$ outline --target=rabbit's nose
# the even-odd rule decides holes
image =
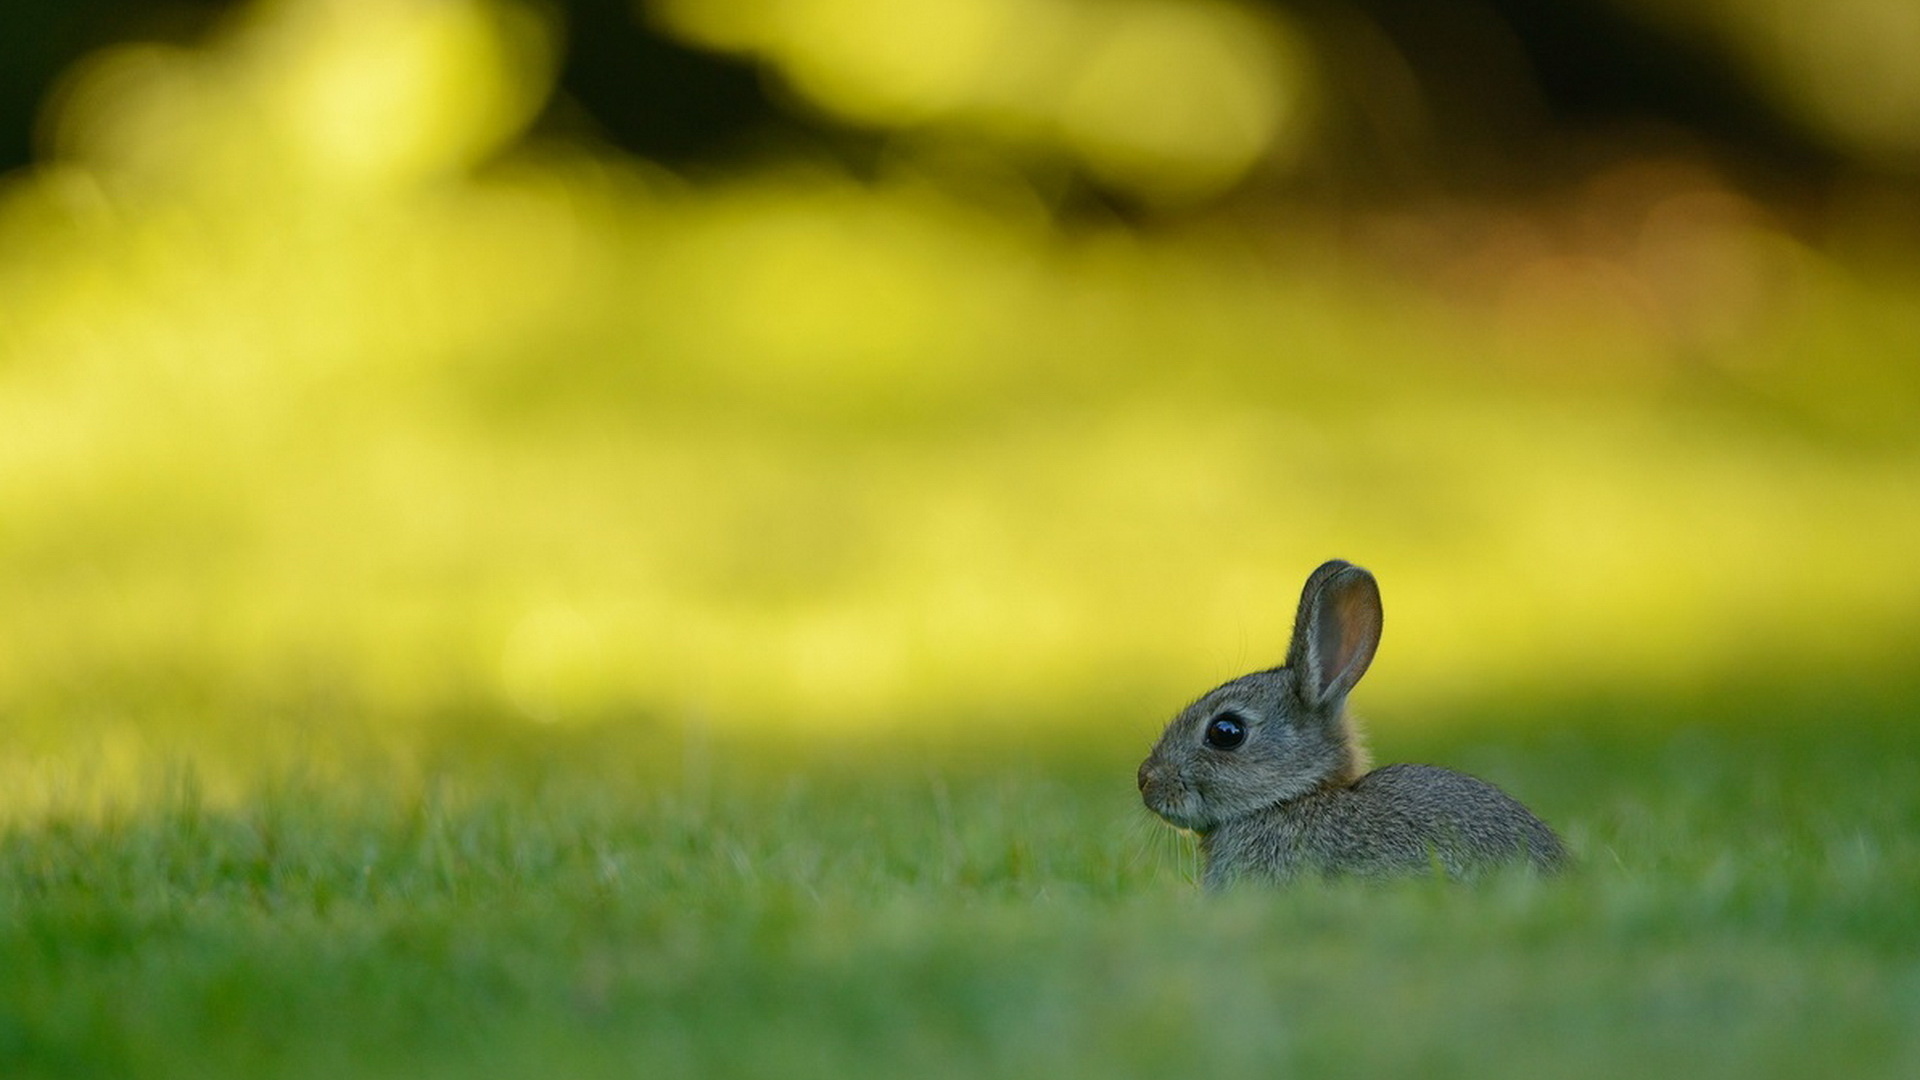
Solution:
[[[1137,772],[1137,785],[1140,791],[1144,792],[1149,783],[1149,773],[1147,763],[1143,762]]]

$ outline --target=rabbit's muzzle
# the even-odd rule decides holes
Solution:
[[[1206,823],[1199,796],[1184,779],[1160,767],[1151,758],[1142,764],[1137,773],[1137,783],[1145,806],[1159,816],[1177,827],[1194,830],[1203,830]]]

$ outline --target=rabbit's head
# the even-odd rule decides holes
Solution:
[[[1173,719],[1137,774],[1145,805],[1174,825],[1204,833],[1223,823],[1329,784],[1347,784],[1364,767],[1343,713],[1346,696],[1368,667],[1380,638],[1382,613],[1376,581],[1365,569],[1335,559],[1322,565],[1308,579],[1302,595],[1285,666],[1240,677],[1206,693]]]

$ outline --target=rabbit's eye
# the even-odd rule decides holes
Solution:
[[[1224,712],[1209,722],[1205,731],[1204,740],[1209,747],[1220,750],[1233,750],[1244,742],[1247,734],[1246,724],[1243,717],[1233,712]]]

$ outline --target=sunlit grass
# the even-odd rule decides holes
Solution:
[[[1613,1075],[1618,1067],[1719,1076],[1905,1075],[1916,1063],[1913,892],[1920,879],[1915,790],[1883,765],[1913,752],[1911,731],[1852,701],[1846,727],[1814,727],[1792,710],[1755,723],[1741,699],[1718,711],[1693,704],[1618,702],[1516,743],[1503,717],[1416,748],[1507,783],[1565,831],[1583,865],[1571,878],[1369,888],[1328,884],[1202,899],[1176,836],[1145,818],[1128,781],[1143,736],[1059,746],[1034,731],[995,746],[737,739],[647,722],[536,731],[475,716],[409,763],[362,764],[347,775],[292,766],[223,798],[188,767],[149,775],[148,798],[12,821],[0,839],[0,995],[9,1026],[0,1054],[10,1076],[522,1075],[534,1068],[584,1076],[817,1074],[1112,1075],[1429,1072],[1449,1076]]]

